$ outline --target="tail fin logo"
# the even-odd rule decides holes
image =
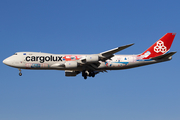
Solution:
[[[154,51],[157,53],[161,52],[164,53],[166,52],[167,48],[168,47],[164,46],[164,42],[160,40],[158,41],[157,42],[157,43],[155,47],[154,46]]]

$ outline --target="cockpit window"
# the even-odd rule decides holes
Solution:
[[[16,55],[17,55],[17,53],[13,54]]]

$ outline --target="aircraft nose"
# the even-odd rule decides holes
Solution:
[[[7,65],[10,65],[11,64],[9,58],[7,58],[3,60],[3,63]]]

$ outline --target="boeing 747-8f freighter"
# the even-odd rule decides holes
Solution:
[[[21,69],[42,70],[42,69],[49,70],[64,70],[65,72],[65,76],[75,76],[80,73],[81,73],[85,80],[86,78],[87,80],[87,76],[91,77],[95,77],[95,75],[101,72],[105,72],[108,70],[119,70],[132,68],[147,65],[161,62],[168,61],[172,59],[172,55],[173,55],[177,52],[169,52],[172,43],[176,34],[174,33],[167,33],[150,47],[145,51],[141,54],[135,55],[116,55],[114,54],[124,49],[133,45],[134,44],[131,44],[119,47],[103,52],[96,54],[67,54],[69,55],[63,54],[55,54],[36,52],[18,52],[4,60],[3,63],[11,67],[18,68],[19,70],[19,75],[22,76]]]

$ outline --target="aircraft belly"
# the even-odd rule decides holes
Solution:
[[[106,68],[104,69],[109,70],[118,70],[131,68],[138,67],[145,65],[151,64],[159,62],[164,62],[162,61],[150,60],[152,61],[138,61],[134,62],[122,63],[111,63],[110,65],[106,64]]]

